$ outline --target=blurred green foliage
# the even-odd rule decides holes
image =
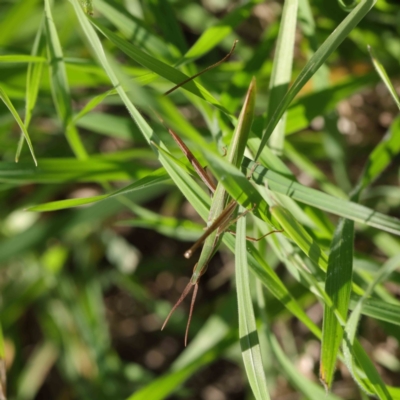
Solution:
[[[366,398],[365,390],[381,398],[400,398],[400,341],[399,264],[399,180],[400,125],[395,101],[400,59],[400,7],[395,0],[363,1],[349,15],[343,8],[354,5],[347,1],[299,0],[283,19],[283,1],[125,1],[121,0],[67,1],[8,0],[0,2],[0,199],[1,203],[0,282],[1,297],[0,380],[4,389],[3,372],[7,370],[7,398],[18,400],[41,399],[245,399],[267,395],[254,395],[247,381],[248,364],[243,365],[239,331],[233,265],[234,236],[225,234],[225,244],[202,279],[188,348],[182,347],[187,312],[180,308],[164,332],[159,331],[163,320],[185,285],[195,262],[184,260],[182,254],[201,233],[203,225],[191,205],[205,218],[209,195],[191,179],[193,172],[165,128],[172,127],[215,176],[223,178],[228,192],[242,204],[257,201],[254,219],[247,218],[250,236],[260,236],[273,226],[283,225],[286,233],[240,250],[248,252],[249,281],[258,331],[250,342],[260,347],[264,365],[254,367],[265,379],[271,399],[292,395],[298,398],[319,399],[326,394],[317,381],[321,346],[323,355],[321,373],[332,392],[327,398]],[[251,183],[217,156],[228,143],[252,75],[257,79],[256,117],[248,148],[254,156],[260,148],[260,158]],[[179,82],[223,58],[236,38],[240,40],[231,59],[165,98],[162,94]],[[290,16],[298,21],[293,34],[294,52],[276,39],[292,23]],[[329,42],[344,19],[344,33],[337,49]],[[264,149],[260,144],[263,133],[282,135]],[[163,157],[149,142],[163,143],[173,157]],[[279,62],[292,65],[285,73],[272,69]],[[378,73],[374,71],[367,45],[372,47]],[[285,114],[286,122],[274,131],[280,116]],[[295,100],[284,96],[290,86]],[[342,348],[340,338],[344,329],[346,345]],[[313,71],[313,59],[323,66]],[[348,309],[356,311],[348,320]],[[337,357],[340,361],[333,379]]]

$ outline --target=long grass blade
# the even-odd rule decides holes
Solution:
[[[293,58],[295,40],[298,0],[286,0],[284,3],[278,38],[274,58],[274,62],[269,87],[269,99],[268,103],[267,116],[270,116],[280,103],[287,91],[291,79]],[[278,155],[282,155],[285,133],[287,113],[284,113],[274,130],[269,139],[269,145],[272,151]]]
[[[315,73],[320,67],[339,45],[349,34],[354,27],[359,23],[375,4],[377,0],[362,0],[358,5],[342,22],[319,48],[308,62],[274,112],[268,119],[268,123],[263,134],[258,152],[255,156],[255,160],[257,160],[278,122],[288,107],[291,102],[305,84]]]
[[[10,111],[13,116],[15,120],[18,124],[22,132],[30,150],[33,159],[36,166],[37,166],[37,161],[35,156],[33,147],[30,139],[29,134],[23,122],[19,116],[18,112],[17,112],[7,94],[1,86],[0,87],[0,97]]]
[[[256,321],[252,301],[248,267],[247,262],[246,235],[246,218],[242,216],[237,223],[235,255],[236,285],[237,289],[239,320],[239,334],[243,360],[247,376],[255,398],[259,400],[269,399],[270,398],[263,366],[262,357],[258,335]],[[241,207],[238,212],[244,212]]]
[[[347,316],[352,286],[353,256],[354,230],[354,222],[346,219],[340,219],[339,223],[335,231],[330,250],[325,288],[326,293],[331,299],[336,309],[341,315],[343,320],[347,320]],[[324,311],[323,328],[323,334],[321,350],[320,375],[320,379],[328,389],[331,387],[336,364],[336,360],[343,335],[343,328],[337,321],[335,314],[331,308],[326,307]]]
[[[49,62],[53,100],[59,116],[62,122],[68,142],[77,158],[84,159],[87,157],[87,152],[72,121],[71,95],[66,72],[63,51],[60,42],[55,24],[52,15],[50,0],[45,0],[45,22],[46,34]]]

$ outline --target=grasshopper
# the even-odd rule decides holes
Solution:
[[[190,258],[196,250],[204,243],[198,262],[194,266],[193,273],[189,282],[183,291],[180,297],[169,313],[161,329],[163,330],[171,316],[176,309],[190,292],[193,289],[192,297],[185,335],[185,347],[187,343],[188,336],[194,305],[198,290],[198,282],[207,269],[210,260],[217,250],[221,242],[224,232],[241,217],[253,209],[246,210],[235,218],[234,215],[238,205],[235,200],[229,200],[226,192],[224,186],[220,183],[216,186],[209,176],[179,136],[171,130],[168,130],[201,178],[213,194],[213,196],[205,232],[196,242],[191,248],[184,253],[185,258]],[[227,151],[227,158],[229,162],[240,168],[242,161],[254,114],[256,85],[253,77],[248,90],[245,99],[232,140]],[[282,231],[274,230],[257,239],[247,238],[256,241],[272,233]]]

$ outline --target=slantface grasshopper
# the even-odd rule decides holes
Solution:
[[[196,171],[213,194],[213,196],[205,232],[191,248],[185,252],[184,257],[189,258],[193,255],[194,251],[204,243],[199,260],[194,267],[192,277],[178,300],[169,313],[161,329],[163,330],[172,314],[193,288],[193,292],[188,320],[185,335],[185,346],[186,346],[193,309],[198,289],[198,283],[200,278],[205,272],[211,259],[217,250],[221,242],[224,232],[242,216],[252,209],[248,210],[234,218],[238,203],[234,200],[229,200],[226,192],[224,186],[220,183],[216,186],[185,144],[173,131],[169,130],[174,139],[193,166]],[[232,140],[227,151],[227,158],[229,162],[240,168],[252,122],[254,113],[256,88],[255,83],[255,78],[253,78],[246,95],[245,99]],[[282,232],[276,230],[266,234],[263,237],[275,232]],[[262,238],[256,239],[248,238],[251,240],[259,240]]]

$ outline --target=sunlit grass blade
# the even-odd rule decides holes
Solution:
[[[258,166],[253,169],[254,163],[246,158],[243,165],[250,170],[253,170],[252,179],[258,184],[267,184],[272,191],[286,195],[295,200],[342,217],[346,218],[389,232],[400,235],[400,220],[383,214],[356,203],[342,199],[334,197],[320,191],[306,187],[294,181],[261,166]],[[233,191],[232,197],[236,198],[240,196],[227,186],[227,192]],[[240,176],[233,168],[229,173]],[[242,195],[243,202],[247,199]],[[223,164],[223,159],[217,162]],[[220,176],[222,171],[215,175]]]
[[[0,85],[0,97],[3,101],[12,114],[14,118],[18,124],[28,144],[32,157],[34,161],[35,165],[37,165],[37,161],[35,156],[33,147],[30,139],[29,134],[23,122],[19,116],[18,113],[6,93]]]
[[[310,259],[323,270],[326,271],[328,263],[328,258],[326,254],[317,243],[289,212],[279,205],[275,205],[271,207],[271,213],[279,222],[285,232]]]
[[[28,129],[32,116],[33,110],[35,106],[39,89],[40,82],[42,77],[43,63],[38,63],[30,62],[28,66],[26,86],[25,105],[25,117],[24,122],[27,129]],[[44,22],[43,19],[36,34],[35,40],[32,48],[31,57],[40,58],[45,55],[45,42],[43,33],[44,29]],[[21,153],[24,141],[24,136],[22,132],[16,153],[15,159],[18,161]],[[48,60],[43,57],[46,61]]]
[[[374,66],[381,79],[387,88],[391,96],[395,102],[398,108],[400,109],[400,100],[394,87],[384,67],[374,54],[373,50],[369,45],[368,49]]]
[[[276,273],[266,261],[265,256],[258,251],[252,243],[247,243],[247,256],[248,264],[254,274],[267,289],[276,298],[297,318],[319,339],[321,336],[321,331],[311,320],[303,309],[294,298],[288,289]],[[235,239],[230,235],[224,235],[223,241],[233,253],[235,250]]]
[[[145,53],[140,49],[112,32],[97,21],[92,19],[91,22],[97,29],[127,55],[140,64],[164,78],[176,84],[178,84],[188,79],[188,76],[171,66]],[[223,109],[219,102],[202,86],[194,81],[190,81],[182,87],[187,90],[203,99],[220,108]]]
[[[17,164],[9,162],[0,162],[0,182],[21,183],[58,183],[70,181],[83,182],[104,182],[108,180],[128,180],[140,178],[150,173],[152,170],[142,165],[130,157],[113,159],[105,156],[99,156],[90,158],[86,160],[78,160],[71,158],[40,159],[40,168],[34,168],[30,162],[20,162]]]
[[[264,400],[270,398],[263,366],[262,358],[252,300],[247,261],[246,236],[246,218],[242,216],[237,223],[235,257],[236,284],[238,301],[239,323],[239,336],[243,360],[247,376],[254,395],[257,400]],[[244,208],[239,208],[239,212],[243,212]]]
[[[398,304],[394,304],[379,300],[375,298],[370,298],[363,301],[362,314],[370,316],[373,318],[388,322],[395,325],[400,325],[400,307]],[[361,297],[353,293],[351,297],[350,308],[354,309],[356,305],[360,298]]]
[[[52,211],[76,207],[104,200],[109,198],[127,194],[134,191],[144,190],[151,186],[166,182],[168,178],[167,174],[161,169],[159,169],[130,185],[108,194],[90,197],[56,201],[34,206],[28,207],[26,211],[35,211],[39,212]]]
[[[325,284],[325,290],[327,294],[331,299],[336,310],[341,314],[344,321],[347,319],[347,315],[349,304],[352,285],[353,257],[354,227],[354,222],[346,219],[340,219],[332,241],[329,256],[327,274]],[[328,389],[331,387],[339,349],[342,340],[343,332],[343,328],[337,319],[332,309],[326,306],[324,310],[323,327],[323,335],[321,347],[320,375],[320,379]]]
[[[358,5],[342,22],[319,48],[303,69],[289,90],[272,115],[268,119],[268,123],[262,137],[260,147],[254,159],[257,160],[278,122],[288,107],[291,102],[305,84],[315,73],[326,60],[339,45],[349,34],[354,27],[359,23],[375,4],[377,0],[362,0]]]
[[[39,64],[47,61],[46,57],[31,55],[0,55],[0,63],[39,63]]]
[[[381,399],[390,399],[392,398],[386,386],[382,380],[374,365],[360,344],[355,343],[356,332],[361,315],[361,310],[364,302],[372,293],[376,285],[383,281],[395,270],[399,268],[400,264],[400,256],[397,255],[386,262],[382,267],[379,273],[371,283],[361,298],[360,298],[346,324],[343,342],[343,352],[345,357],[346,365],[357,383],[368,392],[376,394]],[[363,366],[367,376],[360,375],[356,368],[357,364]]]
[[[75,115],[73,120],[74,122],[75,123],[91,111],[97,106],[106,98],[111,95],[113,95],[117,93],[115,89],[111,89],[94,97],[88,102],[80,112]]]
[[[245,158],[242,165],[252,172],[252,180],[258,184],[268,185],[268,188],[275,192],[283,194],[293,199],[317,208],[321,210],[390,232],[395,234],[400,235],[400,220],[383,214],[356,203],[342,199],[334,197],[314,189],[302,185],[294,181],[254,163],[248,159]],[[242,173],[224,160],[209,153],[205,155],[215,176],[223,183],[228,193],[242,205],[249,208],[251,204],[258,204],[253,213],[269,221],[269,211],[265,201],[260,199],[260,193],[250,184]]]
[[[279,33],[276,46],[273,66],[269,86],[269,96],[267,114],[267,119],[277,107],[286,93],[291,79],[297,17],[298,0],[285,0],[283,8]],[[286,121],[286,113],[284,113],[274,130],[269,139],[269,148],[278,155],[282,154],[285,135]]]
[[[70,90],[67,77],[63,52],[58,36],[57,30],[53,20],[50,2],[50,0],[45,0],[45,24],[51,81],[51,86],[54,103],[64,128],[67,139],[76,157],[80,159],[85,159],[88,155],[75,127],[72,123],[72,114]]]
[[[94,29],[86,16],[83,12],[77,0],[69,0],[73,6],[84,33],[86,36],[97,58],[109,78],[122,101],[129,111],[130,115],[137,125],[143,136],[149,144],[151,140],[159,142],[159,139],[146,121],[137,110],[122,86],[119,78],[117,77],[116,70],[118,71],[120,76],[124,79],[126,84],[133,89],[135,89],[135,85],[129,82],[119,69],[116,64],[111,65],[110,61],[108,60],[101,43]]]

